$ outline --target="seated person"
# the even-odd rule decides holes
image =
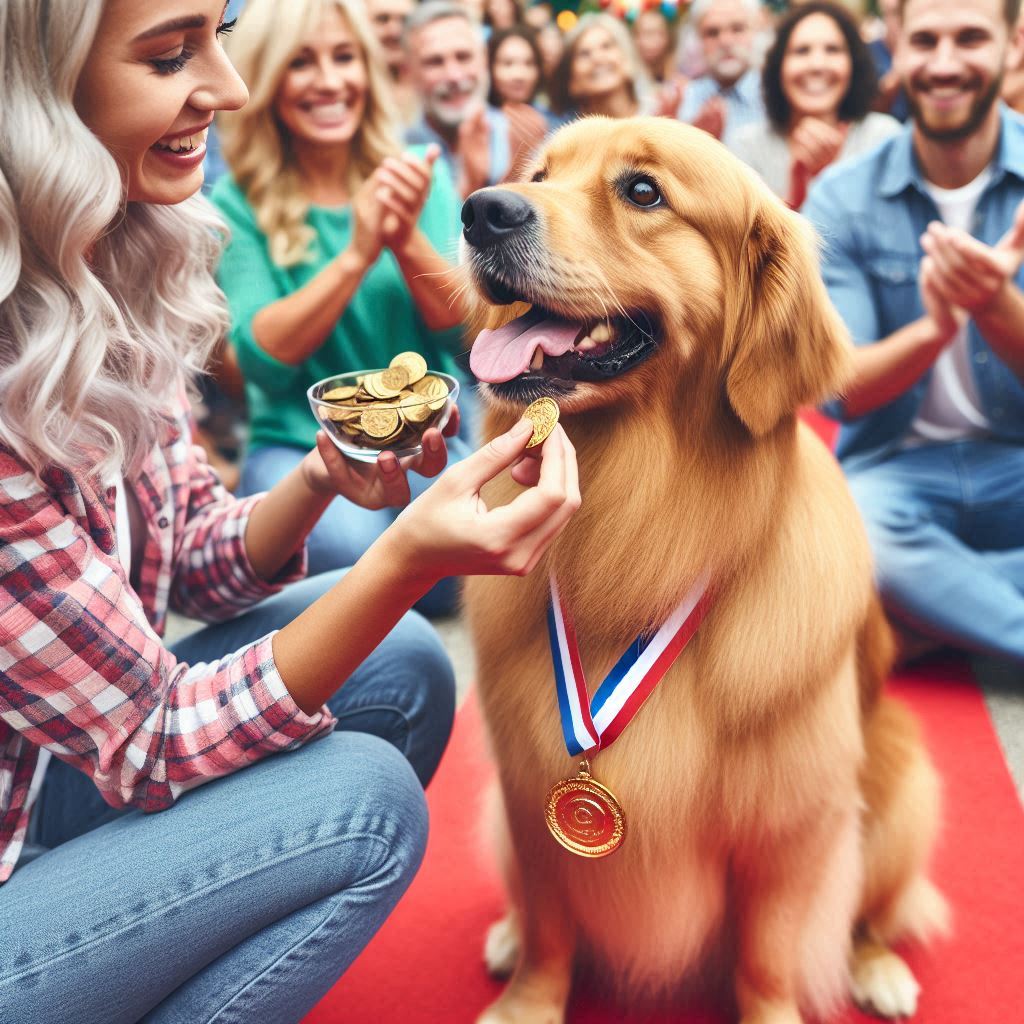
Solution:
[[[318,19],[319,0],[298,0],[283,7],[274,0],[250,0],[229,43],[230,53],[252,96],[247,108],[222,118],[223,149],[231,171],[211,196],[231,226],[231,238],[217,274],[231,307],[231,337],[246,383],[251,435],[242,468],[239,494],[266,491],[300,464],[318,432],[305,395],[309,385],[337,373],[387,366],[394,355],[407,350],[419,351],[432,369],[460,376],[454,359],[462,344],[460,304],[451,301],[456,285],[446,258],[456,255],[460,204],[443,163],[434,163],[436,152],[400,154],[389,115],[389,81],[361,3],[338,0]],[[338,498],[324,514],[308,539],[312,573],[352,565],[399,513],[393,509],[369,510]],[[471,433],[472,391],[462,388],[463,432],[450,443],[453,457],[465,455]],[[454,587],[447,596],[439,593],[437,611],[446,611],[454,600]],[[413,495],[429,485],[425,478],[413,476]]]
[[[756,170],[774,192],[796,210],[803,204],[809,183],[830,163],[863,153],[900,131],[899,121],[870,110],[877,83],[874,67],[856,24],[845,8],[829,0],[813,0],[791,10],[779,23],[775,40],[767,54],[761,78],[768,120],[747,124],[735,133],[731,150]]]
[[[354,960],[406,890],[424,854],[428,817],[423,792],[444,751],[454,715],[454,679],[445,651],[430,625],[408,610],[416,597],[447,573],[520,573],[537,562],[580,502],[573,451],[559,428],[511,475],[528,488],[509,505],[488,512],[478,490],[520,457],[533,429],[525,420],[447,472],[352,570],[305,578],[304,536],[338,490],[361,502],[408,500],[407,477],[392,452],[361,476],[327,443],[307,452],[300,467],[266,494],[242,500],[227,495],[191,440],[185,384],[223,334],[228,312],[211,273],[220,245],[217,216],[201,196],[204,129],[216,110],[241,107],[247,92],[221,47],[223,0],[189,0],[187,20],[176,0],[20,0],[0,39],[6,86],[3,115],[18,124],[61,125],[61,151],[2,140],[5,282],[0,311],[0,928],[0,1021],[209,1021],[229,1015],[278,1024],[298,1024]],[[171,608],[210,624],[171,646],[162,638]],[[434,430],[437,447],[417,463],[429,475],[445,466],[443,438]],[[16,255],[30,238],[34,258]],[[19,59],[46,52],[46,63]]]
[[[753,65],[755,29],[761,11],[757,0],[695,0],[690,10],[689,22],[698,37],[706,73],[688,83],[676,113],[679,119],[701,128],[730,147],[736,131],[746,124],[763,121],[765,117],[759,73]]]
[[[915,653],[918,639],[1024,664],[1024,298],[1020,268],[1024,243],[1024,123],[998,101],[999,77],[1013,50],[1012,33],[1020,3],[974,0],[938,7],[930,0],[904,0],[896,64],[913,112],[913,122],[869,154],[826,171],[811,190],[803,211],[819,230],[824,244],[823,273],[832,299],[857,342],[855,375],[838,410],[843,420],[836,450],[866,523],[885,607],[908,641],[904,653]]]
[[[638,97],[637,82],[640,75],[640,63],[628,31],[619,19],[603,13],[586,13],[565,36],[565,49],[550,80],[550,97],[553,112],[564,119],[593,114],[619,118],[630,117],[643,113]]]
[[[423,103],[422,119],[406,133],[406,142],[417,144],[437,143],[463,198],[480,188],[499,183],[514,175],[521,159],[539,145],[549,125],[542,113],[527,104],[507,102],[501,109],[487,104],[488,83],[486,46],[480,24],[466,6],[453,0],[428,0],[415,8],[406,25],[405,42],[411,79]]]
[[[366,6],[391,79],[392,97],[397,108],[403,127],[412,124],[420,114],[419,99],[409,79],[406,56],[402,41],[406,22],[414,7],[414,0],[366,0]]]
[[[495,30],[488,39],[488,65],[490,85],[488,103],[499,110],[525,104],[540,112],[552,127],[556,127],[560,120],[538,102],[538,97],[546,90],[543,75],[543,60],[534,30],[524,25],[515,25],[509,28]]]

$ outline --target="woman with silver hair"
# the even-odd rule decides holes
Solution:
[[[368,505],[407,501],[406,469],[389,453],[360,473],[321,437],[294,472],[267,493],[239,501],[226,493],[191,442],[185,384],[228,325],[224,300],[212,277],[223,226],[200,196],[206,131],[215,111],[242,107],[247,93],[221,47],[224,0],[6,0],[0,12],[0,374],[0,1019],[34,1024],[72,1018],[79,1024],[224,1020],[299,1021],[330,987],[381,924],[412,878],[423,852],[427,825],[422,789],[442,756],[455,697],[450,666],[432,627],[406,609],[445,574],[528,572],[579,504],[573,451],[560,430],[512,475],[527,488],[511,505],[488,512],[479,487],[518,459],[532,432],[526,420],[462,462],[404,512],[352,570],[304,580],[305,536],[338,492]],[[161,640],[169,608],[212,623],[171,647]],[[435,476],[445,464],[444,444],[435,431],[436,452],[422,457],[418,471]]]

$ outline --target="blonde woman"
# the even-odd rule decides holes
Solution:
[[[561,117],[596,114],[617,118],[628,117],[643,113],[638,97],[638,82],[642,73],[640,63],[628,31],[618,18],[604,13],[587,13],[582,16],[574,27],[566,34],[564,51],[550,78],[549,95],[553,112]]]
[[[225,329],[227,310],[211,276],[221,225],[199,191],[206,130],[216,110],[241,107],[247,94],[221,48],[223,0],[6,0],[0,12],[0,431],[0,1020],[42,1024],[71,1017],[79,1024],[244,1020],[284,1023],[300,1020],[345,969],[390,911],[416,870],[427,833],[422,789],[443,751],[453,712],[452,670],[431,627],[406,609],[446,573],[528,572],[579,502],[574,455],[560,431],[512,475],[528,488],[510,505],[488,513],[478,494],[482,483],[518,459],[532,429],[526,421],[453,468],[391,527],[353,569],[284,586],[304,573],[304,537],[335,493],[372,505],[408,498],[405,470],[391,455],[361,477],[323,439],[270,493],[241,501],[226,494],[191,443],[183,382]],[[161,639],[169,607],[214,623],[171,647]],[[418,466],[433,475],[444,465],[443,442],[438,450]]]
[[[364,8],[358,0],[249,0],[227,50],[251,93],[248,106],[219,120],[224,155],[231,174],[217,184],[212,197],[231,226],[231,238],[218,271],[232,314],[231,339],[245,377],[251,432],[242,471],[241,494],[265,491],[301,463],[317,432],[304,394],[309,384],[338,372],[386,366],[395,354],[411,348],[423,354],[431,368],[460,376],[453,357],[461,348],[460,311],[447,259],[457,251],[460,201],[434,147],[402,154],[390,108],[390,81]],[[397,509],[368,510],[338,498],[314,529],[309,539],[311,570],[318,573],[352,564],[395,519]],[[419,607],[432,612],[448,611],[454,603],[455,585],[447,582]],[[450,444],[455,459],[466,455],[468,428]],[[412,493],[419,494],[429,482],[416,475]],[[461,406],[464,416],[472,397],[467,386]]]

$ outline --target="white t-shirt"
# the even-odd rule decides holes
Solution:
[[[933,367],[926,395],[910,428],[907,439],[911,443],[942,442],[987,434],[990,424],[984,413],[971,368],[967,324],[965,323],[954,339],[941,353]],[[991,168],[987,167],[973,181],[958,189],[943,189],[926,181],[925,187],[934,200],[945,224],[970,233],[977,202],[992,176]]]
[[[125,481],[122,474],[118,473],[106,480],[107,484],[116,487],[115,515],[115,535],[119,560],[123,566],[126,577],[130,578],[132,558],[132,542],[131,521],[128,510]],[[49,750],[41,749],[29,788],[28,805],[33,806],[52,756]]]

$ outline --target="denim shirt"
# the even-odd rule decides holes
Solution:
[[[864,156],[827,170],[812,188],[802,210],[823,238],[822,272],[830,297],[858,346],[876,343],[925,314],[917,282],[923,252],[919,241],[929,222],[942,218],[928,193],[912,145],[910,125],[902,132]],[[1000,139],[991,165],[992,176],[976,207],[971,234],[982,242],[993,246],[1012,224],[1016,207],[1024,198],[1024,121],[1006,107],[1000,106]],[[884,406],[857,418],[847,417],[838,402],[825,409],[842,422],[836,452],[846,469],[883,459],[901,444],[925,395],[932,370],[927,371],[913,387]],[[1005,442],[1024,443],[1024,385],[983,338],[972,319],[968,332],[970,363],[984,411],[991,424],[991,437]],[[1016,277],[1018,288],[1024,283],[1024,269]]]

